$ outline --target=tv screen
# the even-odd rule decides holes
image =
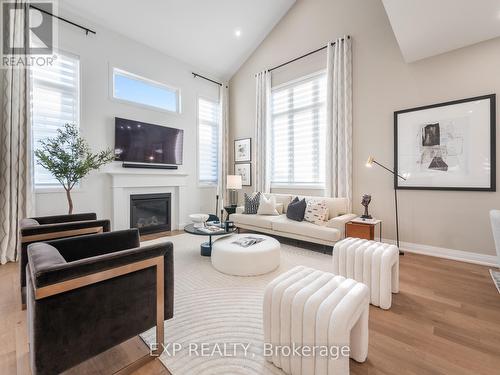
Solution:
[[[151,124],[120,118],[115,118],[115,160],[120,161],[129,162],[182,165],[183,149],[183,130]]]

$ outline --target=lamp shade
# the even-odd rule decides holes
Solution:
[[[227,175],[227,189],[241,189],[242,187],[242,179],[241,175]]]
[[[369,156],[366,163],[366,167],[371,167],[374,161],[374,157],[373,156]]]

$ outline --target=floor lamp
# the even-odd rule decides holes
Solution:
[[[366,163],[366,167],[370,167],[371,168],[373,164],[375,164],[381,167],[389,172],[394,176],[396,176],[402,179],[402,180],[406,180],[406,178],[400,175],[396,172],[383,165],[375,160],[373,156],[369,156],[367,161]],[[399,250],[400,243],[399,245],[399,228],[398,211],[398,207],[397,190],[394,186],[395,205],[396,227],[397,245]],[[400,254],[403,255],[405,253],[400,250]]]

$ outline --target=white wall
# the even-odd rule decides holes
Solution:
[[[82,135],[86,138],[94,150],[114,147],[114,120],[115,116],[161,125],[184,129],[184,163],[178,171],[189,174],[185,195],[184,212],[180,212],[180,222],[186,222],[186,215],[195,212],[213,212],[215,204],[215,188],[199,188],[197,181],[197,97],[201,96],[218,100],[218,86],[198,78],[194,79],[191,73],[197,69],[161,53],[85,20],[81,20],[75,15],[63,10],[62,14],[96,30],[97,34],[86,36],[83,31],[63,23],[59,22],[59,49],[79,56],[81,68],[81,117],[80,126]],[[109,97],[110,65],[181,89],[182,113],[176,114],[148,109],[141,107],[114,101]],[[112,213],[111,177],[102,171],[92,173],[73,193],[75,212],[96,211],[99,217],[110,218]],[[44,215],[63,213],[67,211],[66,199],[63,192],[54,193],[52,189],[49,193],[36,192],[36,215]]]
[[[352,35],[353,51],[353,158],[354,208],[357,213],[363,212],[360,203],[362,193],[371,193],[373,198],[370,208],[375,216],[384,220],[384,237],[395,239],[393,188],[392,177],[380,168],[367,169],[364,165],[368,155],[373,155],[384,164],[393,166],[393,112],[400,109],[493,93],[500,91],[500,38],[410,64],[404,62],[382,4],[379,0],[299,0],[290,10],[230,81],[230,113],[231,139],[254,137],[255,107],[255,73],[315,49],[345,34]],[[406,242],[491,255],[495,253],[487,211],[493,208],[500,208],[500,192],[400,191],[400,236]],[[308,67],[291,64],[279,71],[280,75],[300,75]]]

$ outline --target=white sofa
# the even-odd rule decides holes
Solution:
[[[230,215],[230,220],[234,222],[237,227],[258,232],[271,234],[318,244],[333,246],[338,241],[344,238],[344,232],[345,224],[358,215],[347,213],[348,202],[347,198],[335,198],[311,196],[298,196],[300,199],[304,198],[307,200],[324,200],[329,208],[329,219],[324,226],[305,221],[299,222],[291,220],[286,217],[286,212],[288,205],[296,195],[282,194],[265,194],[266,197],[274,196],[279,207],[283,212],[277,216],[250,214],[243,214],[244,208],[239,206],[236,210],[236,213]]]

